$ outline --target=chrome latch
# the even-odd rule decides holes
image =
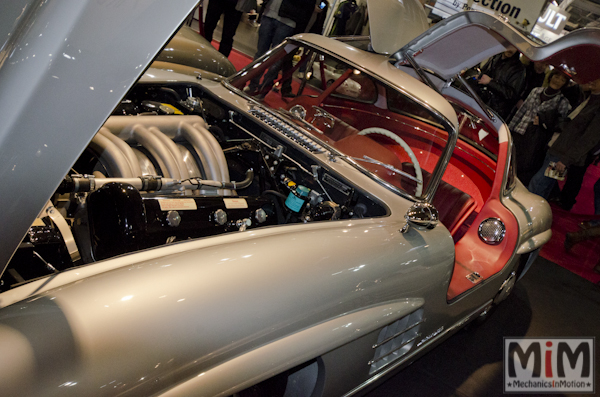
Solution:
[[[477,272],[473,272],[466,276],[466,278],[474,284],[478,282],[482,279],[482,276]]]

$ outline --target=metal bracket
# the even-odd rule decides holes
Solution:
[[[62,236],[72,261],[75,262],[81,259],[81,255],[80,254],[70,227],[60,212],[54,207],[50,201],[49,201],[42,212],[49,216],[50,218],[57,227]]]

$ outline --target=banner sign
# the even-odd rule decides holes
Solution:
[[[556,6],[549,4],[546,10],[538,19],[531,33],[547,43],[552,42],[565,33],[563,30],[570,16],[570,14]]]
[[[546,0],[437,0],[432,12],[435,14],[445,18],[458,12],[473,10],[485,12],[506,18],[508,22],[522,30],[530,32],[538,19]]]

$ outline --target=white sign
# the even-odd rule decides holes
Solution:
[[[244,209],[248,208],[247,202],[245,199],[241,198],[236,198],[238,199],[223,199],[226,208],[229,209]]]
[[[185,210],[196,210],[197,208],[196,204],[194,199],[159,199],[159,204],[161,211],[165,211],[178,210],[176,211]]]
[[[507,18],[508,22],[517,27],[530,33],[541,12],[546,0],[510,0],[506,1],[500,0],[437,0],[433,12],[443,17],[447,17],[456,13],[464,11],[475,10],[484,12]]]
[[[542,28],[553,31],[554,33],[559,34],[563,30],[570,15],[570,14],[556,6],[549,4],[544,14],[538,18],[537,23],[540,24]]]
[[[566,34],[564,27],[569,18],[570,14],[553,5],[548,5],[546,11],[538,19],[531,33],[547,44]]]

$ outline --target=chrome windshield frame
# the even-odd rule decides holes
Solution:
[[[340,60],[352,67],[397,91],[424,108],[437,118],[443,128],[448,134],[448,139],[445,147],[432,173],[430,181],[422,195],[418,197],[411,194],[385,181],[375,174],[369,171],[347,155],[338,151],[322,140],[307,131],[303,134],[328,150],[330,158],[342,158],[361,172],[393,192],[415,201],[420,201],[431,203],[443,176],[458,139],[458,129],[448,118],[428,103],[407,91],[397,84],[360,66],[355,62],[308,41],[295,38],[288,38],[262,56],[258,58],[235,74],[221,81],[222,85],[254,104],[259,104],[256,100],[231,84],[231,81],[244,75],[268,58],[274,53],[290,43],[300,46],[308,46],[319,52]],[[277,117],[282,117],[274,111],[267,109],[272,114],[277,114]],[[440,91],[435,88],[436,93]]]

